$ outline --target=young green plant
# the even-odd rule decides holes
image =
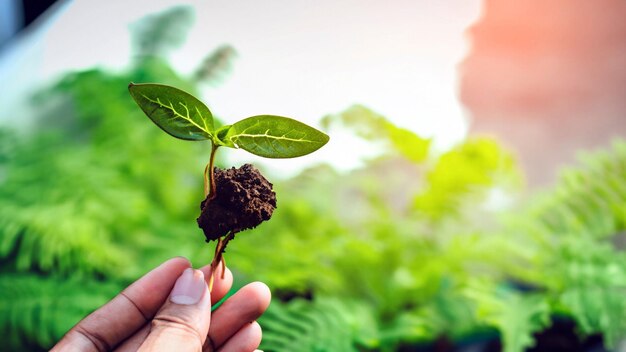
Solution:
[[[216,128],[212,114],[207,106],[191,94],[170,86],[159,84],[138,84],[130,83],[129,88],[130,95],[147,116],[161,129],[172,136],[183,140],[198,141],[208,140],[211,144],[209,160],[204,170],[204,193],[205,199],[201,204],[201,214],[198,220],[199,226],[204,230],[207,241],[216,240],[215,254],[211,264],[214,273],[218,264],[223,261],[223,253],[228,243],[239,231],[254,227],[264,220],[268,220],[276,205],[276,201],[272,186],[259,172],[250,165],[245,165],[241,168],[224,171],[215,169],[214,164],[216,151],[221,147],[242,149],[259,156],[269,158],[294,158],[314,152],[328,142],[329,137],[316,129],[294,119],[272,115],[259,115],[246,118],[229,125]],[[238,199],[240,203],[234,206],[224,205],[223,200],[218,197],[219,190],[215,172],[219,172],[219,181],[223,186],[224,190],[229,189],[236,194],[246,193]],[[212,275],[208,284],[211,288],[214,280]],[[257,216],[251,220],[250,214]]]

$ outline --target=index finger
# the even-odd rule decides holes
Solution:
[[[186,258],[178,257],[165,262],[129,286],[112,300],[85,318],[72,328],[52,350],[57,351],[71,350],[92,351],[107,351],[112,349],[131,335],[151,319],[166,300],[176,280],[186,268],[192,267],[190,263]]]

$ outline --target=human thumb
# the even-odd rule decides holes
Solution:
[[[201,351],[209,330],[211,309],[209,292],[202,271],[187,268],[176,281],[168,299],[153,319],[150,331],[138,351],[177,351],[181,352],[192,351]]]

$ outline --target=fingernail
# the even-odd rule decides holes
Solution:
[[[171,293],[170,297],[170,301],[177,304],[190,305],[198,303],[202,297],[206,289],[206,285],[203,273],[199,270],[195,270],[191,268],[187,268],[177,280]]]

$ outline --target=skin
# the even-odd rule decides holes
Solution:
[[[219,274],[215,278],[213,289],[210,293],[206,284],[211,274],[209,265],[193,272],[196,278],[204,278],[205,291],[198,303],[189,305],[177,304],[170,300],[170,293],[176,281],[186,269],[192,266],[186,258],[173,258],[160,265],[129,286],[109,302],[85,318],[69,331],[51,351],[170,351],[175,350],[180,352],[195,351],[217,351],[221,352],[238,351],[254,351],[261,342],[261,328],[255,320],[266,310],[270,302],[270,291],[264,283],[256,282],[246,285],[224,302],[221,307],[211,314],[211,306],[223,298],[232,286],[233,276],[227,268],[223,280]],[[220,274],[223,269],[219,265],[216,270]]]

